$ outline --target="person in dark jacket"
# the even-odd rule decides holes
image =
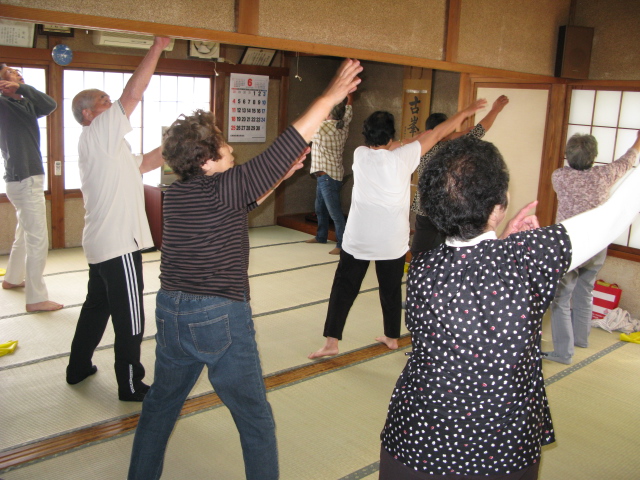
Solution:
[[[4,64],[0,64],[0,150],[4,159],[6,190],[7,196],[15,208],[17,217],[17,227],[2,287],[6,289],[25,287],[26,299],[26,311],[30,312],[59,310],[64,306],[49,300],[47,288],[43,276],[49,246],[44,193],[44,171],[40,146],[40,131],[38,119],[51,113],[56,109],[57,105],[53,98],[24,83],[24,79],[19,71]]]

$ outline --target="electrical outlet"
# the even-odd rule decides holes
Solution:
[[[62,173],[62,162],[60,161],[55,161],[54,164],[54,172],[56,176],[60,176]]]

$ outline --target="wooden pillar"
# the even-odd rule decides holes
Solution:
[[[549,92],[549,102],[547,120],[546,124],[538,191],[537,199],[546,199],[539,203],[535,212],[542,227],[554,223],[557,204],[557,198],[551,183],[551,176],[554,170],[563,166],[564,160],[564,149],[566,118],[569,110],[568,105],[568,89],[566,84],[551,84]]]
[[[447,19],[445,45],[445,61],[457,63],[458,59],[458,50],[460,26],[461,6],[462,0],[448,0],[447,5]]]
[[[60,248],[65,248],[65,212],[64,175],[63,118],[63,105],[59,103],[57,109],[47,117],[48,127],[48,139],[41,139],[41,141],[49,141],[48,150],[48,175],[50,187],[51,227],[52,232],[51,247],[55,249]],[[62,82],[63,68],[52,61],[49,64],[47,72],[48,94],[57,99],[63,99],[63,87]],[[62,42],[60,38],[48,37],[48,45],[50,49],[57,44]]]
[[[259,27],[259,0],[237,0],[236,13],[237,13],[236,24],[237,32],[243,34],[258,35]]]

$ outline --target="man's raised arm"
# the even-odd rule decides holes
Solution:
[[[143,59],[127,83],[121,96],[120,101],[125,111],[127,118],[131,115],[141,100],[144,93],[156,68],[160,56],[165,47],[169,44],[170,40],[168,37],[155,37],[154,42],[149,51]]]

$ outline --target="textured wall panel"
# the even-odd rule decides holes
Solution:
[[[235,0],[215,0],[215,2],[204,0],[174,1],[164,0],[112,0],[108,1],[94,0],[58,0],[54,2],[50,0],[29,0],[28,2],[19,0],[8,0],[1,3],[25,7],[108,17],[140,21],[204,28],[225,31],[235,31]]]
[[[294,40],[304,40],[309,42],[355,48],[441,60],[444,41],[446,0],[405,0],[401,2],[390,0],[378,0],[374,2],[361,0],[344,1],[340,0],[327,0],[323,1],[303,0],[296,2],[289,0],[260,0],[259,35]]]
[[[569,12],[570,0],[542,0],[535,2],[529,2],[506,0],[483,0],[481,1],[466,1],[462,3],[458,60],[461,63],[536,74],[553,75],[559,27],[567,23]]]
[[[577,0],[575,25],[595,27],[589,79],[599,80],[640,80],[640,30],[637,25],[640,20],[640,0],[614,0],[604,2],[600,0]]]

